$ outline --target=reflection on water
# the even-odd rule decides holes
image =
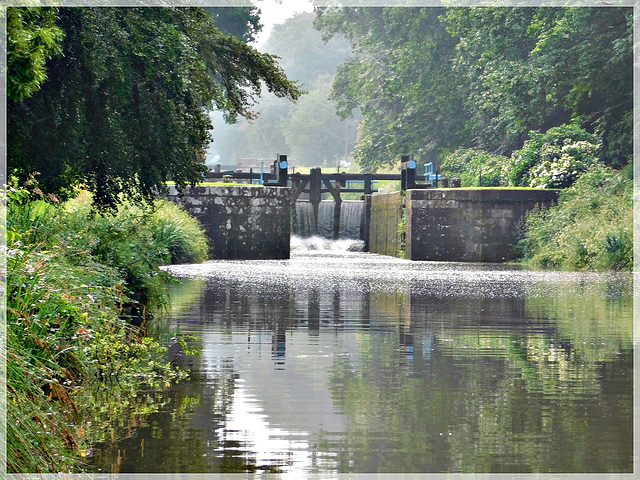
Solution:
[[[134,429],[123,429],[121,437],[97,447],[92,466],[99,472],[280,472],[298,478],[300,473],[369,472],[632,472],[632,280],[630,275],[526,271],[513,266],[414,262],[350,251],[294,251],[294,258],[284,261],[221,261],[170,268],[185,283],[174,292],[175,309],[170,322],[183,333],[197,336],[202,357],[184,357],[179,361],[192,369],[192,378],[163,393],[163,406]]]

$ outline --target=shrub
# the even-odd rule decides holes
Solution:
[[[461,186],[465,187],[492,186],[506,186],[508,183],[508,158],[500,155],[494,155],[481,150],[471,149],[458,149],[444,157],[441,168],[443,176],[458,177],[461,179]]]
[[[171,249],[178,243],[187,244],[191,239],[200,250],[182,252],[188,260],[197,260],[190,255],[202,255],[202,245],[206,245],[202,232],[190,220],[180,220],[190,227],[182,229],[184,238],[170,241],[157,233],[169,218],[186,216],[185,212],[161,204],[157,211],[167,210],[165,218],[135,209],[123,209],[115,216],[96,216],[92,214],[88,196],[82,195],[63,207],[45,200],[33,183],[26,189],[11,185],[7,190],[7,276],[6,281],[7,331],[7,469],[12,472],[57,472],[82,470],[80,450],[99,432],[89,433],[87,419],[97,426],[103,411],[114,411],[110,403],[106,409],[99,405],[106,400],[120,405],[135,401],[136,393],[145,386],[157,387],[183,375],[170,367],[166,360],[166,349],[130,321],[132,317],[143,318],[149,306],[166,301],[167,274],[160,271],[159,265],[172,260]],[[106,399],[105,392],[114,393],[110,399]]]
[[[208,244],[202,228],[198,221],[186,212],[184,208],[169,201],[159,200],[156,204],[156,209],[150,219],[150,227],[156,242],[168,250],[171,263],[199,263],[205,261],[208,257]]]
[[[86,193],[66,205],[66,224],[72,227],[65,235],[67,243],[88,248],[89,252],[103,263],[114,267],[119,270],[129,292],[130,301],[128,305],[133,321],[142,322],[150,314],[147,307],[151,306],[160,309],[167,305],[166,285],[170,276],[157,268],[161,265],[173,263],[196,263],[206,260],[208,247],[206,238],[200,224],[182,208],[162,199],[156,202],[152,211],[145,211],[130,205],[123,205],[114,215],[93,216],[91,197]]]
[[[518,246],[525,260],[534,264],[583,269],[618,269],[631,270],[633,266],[633,184],[630,166],[620,171],[614,171],[604,166],[596,166],[587,172],[582,174],[572,186],[561,193],[558,204],[548,209],[531,211],[527,217],[524,235]]]
[[[576,125],[568,124],[552,128],[544,133],[533,131],[529,133],[530,139],[526,141],[522,149],[512,154],[512,166],[509,175],[511,185],[539,188],[566,188],[573,184],[580,174],[597,165],[601,165],[601,141],[596,135],[590,134]]]
[[[167,305],[166,286],[169,279],[168,274],[159,270],[159,266],[170,262],[170,254],[164,245],[156,241],[149,226],[148,215],[134,207],[124,206],[114,214],[95,215],[92,211],[89,196],[83,196],[69,203],[63,215],[67,226],[60,234],[63,242],[87,253],[102,264],[116,269],[123,281],[129,300],[125,305],[125,310],[133,323],[140,326],[150,314],[149,308],[162,309]]]
[[[117,269],[103,265],[73,247],[55,246],[49,250],[45,245],[26,247],[11,241],[7,257],[7,456],[7,470],[14,472],[58,472],[82,469],[80,451],[92,438],[86,435],[85,415],[92,415],[99,405],[92,398],[100,389],[121,390],[125,388],[140,390],[144,385],[157,386],[182,376],[181,372],[172,370],[166,360],[166,349],[152,339],[143,336],[141,330],[129,324],[122,316],[122,306],[129,300]]]

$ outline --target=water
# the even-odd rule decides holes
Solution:
[[[313,474],[357,473],[508,472],[631,472],[633,467],[633,386],[632,275],[527,271],[513,266],[415,262],[351,251],[345,242],[341,248],[305,250],[301,241],[287,261],[220,261],[169,268],[185,282],[174,291],[174,307],[170,323],[183,334],[196,335],[201,357],[180,356],[177,363],[192,368],[192,380],[177,384],[167,392],[146,394],[148,402],[160,404],[156,413],[120,418],[120,434],[95,447],[92,469],[105,472],[281,473],[287,479]]]
[[[307,201],[297,201],[296,206],[297,228],[296,233],[302,237],[319,236],[325,238],[333,238],[334,219],[334,201],[321,201],[318,208],[318,220],[317,231],[315,228],[315,220],[313,216],[313,211],[312,204]],[[348,239],[358,239],[362,238],[361,229],[362,231],[363,209],[364,202],[356,200],[343,200],[341,205],[340,216],[339,238]]]
[[[331,240],[324,237],[315,236],[300,237],[296,236],[291,238],[291,250],[294,255],[305,254],[309,255],[315,252],[323,255],[342,254],[345,252],[362,252],[364,249],[364,241],[350,238],[343,238],[336,240]]]

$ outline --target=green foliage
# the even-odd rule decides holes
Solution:
[[[524,236],[517,246],[525,261],[538,265],[585,269],[612,269],[631,270],[633,266],[633,181],[629,167],[621,171],[612,171],[607,167],[597,166],[581,175],[575,183],[561,194],[558,204],[546,210],[533,211],[527,216]]]
[[[167,306],[166,286],[170,278],[166,272],[159,270],[160,265],[175,263],[197,263],[207,259],[208,247],[204,231],[197,221],[182,208],[167,201],[156,201],[153,210],[145,210],[125,203],[114,215],[94,216],[90,195],[85,194],[67,203],[65,221],[70,231],[61,233],[66,242],[88,249],[91,255],[103,263],[118,269],[129,291],[131,316],[134,321],[144,321],[148,314],[147,306],[151,305],[161,309]]]
[[[154,212],[151,218],[150,228],[153,234],[154,240],[170,253],[170,263],[174,264],[181,263],[199,263],[207,260],[209,247],[202,227],[197,220],[186,212],[183,207],[167,201],[158,201]]]
[[[125,305],[132,321],[140,325],[147,317],[147,305],[154,305],[161,308],[168,302],[165,291],[166,285],[169,279],[168,275],[158,269],[159,265],[169,263],[169,253],[164,243],[156,241],[149,225],[148,216],[134,208],[122,208],[114,215],[96,216],[92,214],[89,195],[84,195],[82,201],[74,201],[69,206],[66,221],[70,228],[62,234],[64,241],[79,248],[84,248],[101,263],[116,268],[126,285],[129,293],[129,301]]]
[[[491,154],[480,150],[472,149],[459,149],[449,154],[445,155],[441,167],[442,176],[455,177],[461,178],[461,186],[466,187],[474,187],[487,186],[492,187],[508,185],[508,171],[510,166],[509,159],[504,156]]]
[[[468,95],[466,105],[470,115],[468,125],[479,143],[493,150],[498,148],[507,153],[520,146],[530,130],[545,131],[552,127],[574,120],[589,131],[595,131],[612,149],[605,151],[606,164],[622,166],[631,158],[631,125],[625,117],[631,111],[632,89],[632,10],[627,8],[545,8],[449,8],[445,19],[450,23],[449,31],[459,38],[456,70],[466,78]]]
[[[503,7],[423,8],[324,7],[319,9],[315,27],[322,29],[326,37],[343,32],[352,43],[354,54],[338,69],[332,95],[342,116],[360,108],[363,116],[355,157],[366,171],[374,171],[381,165],[390,164],[402,154],[411,153],[433,161],[443,152],[472,147],[508,156],[523,145],[529,131],[546,131],[553,127],[573,122],[602,138],[602,154],[605,164],[620,168],[632,159],[632,128],[633,68],[632,41],[633,11],[629,8],[507,8]]]
[[[20,101],[33,96],[47,79],[47,60],[60,55],[62,51],[62,42],[64,38],[64,31],[56,25],[57,15],[57,8],[39,8],[29,7],[21,8],[9,7],[6,12],[7,32],[9,32],[7,39],[7,97],[14,101]]]
[[[292,158],[296,160],[297,165],[315,166],[328,164],[336,165],[336,158],[344,156],[345,148],[345,125],[336,114],[328,98],[331,87],[331,77],[327,75],[318,78],[311,91],[290,109],[289,115],[280,122],[280,127]]]
[[[333,76],[337,65],[346,59],[350,52],[350,48],[348,42],[340,36],[325,42],[318,31],[313,29],[313,22],[315,17],[314,13],[298,13],[280,25],[275,25],[263,48],[264,51],[272,52],[280,57],[280,63],[289,78],[296,79],[307,89],[311,89],[320,76]]]
[[[57,24],[65,33],[62,56],[48,62],[49,79],[32,98],[19,102],[8,101],[8,170],[23,180],[34,172],[41,172],[41,189],[58,194],[77,186],[91,190],[97,208],[111,211],[125,198],[136,203],[150,202],[167,180],[173,180],[179,188],[199,181],[205,168],[202,162],[210,137],[210,121],[207,110],[215,108],[223,111],[229,121],[241,116],[252,118],[254,101],[265,88],[279,97],[296,99],[303,93],[287,79],[273,56],[260,53],[232,35],[224,34],[216,28],[210,14],[199,8],[59,8]],[[11,39],[16,32],[9,30],[8,34]]]
[[[255,41],[257,35],[262,29],[262,25],[260,22],[260,10],[256,7],[203,7],[213,18],[218,29],[224,32],[235,36],[245,43],[250,43]]]
[[[552,128],[543,133],[533,131],[529,133],[530,139],[526,141],[522,149],[513,153],[513,167],[509,173],[511,184],[518,186],[526,186],[544,188],[565,188],[573,184],[580,174],[595,166],[600,164],[601,142],[596,135],[590,134],[576,125],[570,124]]]
[[[364,118],[359,128],[355,158],[365,172],[373,172],[383,165],[392,165],[400,156],[409,152],[421,158],[434,159],[444,149],[454,149],[468,141],[461,129],[465,125],[464,95],[460,87],[460,76],[450,68],[455,52],[456,40],[449,34],[440,18],[446,11],[441,8],[380,8],[347,7],[319,9],[315,27],[323,29],[327,37],[343,32],[352,42],[353,53],[337,71],[331,95],[342,118],[346,118],[359,110]]]
[[[170,239],[165,235],[168,217],[175,217],[180,225],[187,214],[172,205],[160,204],[157,215],[133,209],[114,216],[92,215],[89,196],[85,194],[64,207],[47,201],[35,182],[31,181],[28,189],[11,185],[7,190],[7,356],[7,469],[12,472],[57,472],[82,470],[81,454],[100,432],[87,428],[89,421],[98,425],[119,405],[135,403],[135,395],[142,387],[159,388],[185,375],[166,362],[166,348],[144,334],[144,329],[135,325],[149,308],[157,309],[159,301],[166,301],[167,276],[158,269],[159,263],[171,261],[171,249],[188,261],[195,261],[194,255],[202,256],[203,233],[192,226],[181,228],[182,235],[189,235],[200,250],[179,249],[190,239]],[[114,395],[107,400],[104,391]],[[110,408],[97,408],[104,403]]]

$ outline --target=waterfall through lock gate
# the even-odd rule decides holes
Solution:
[[[364,247],[362,228],[364,207],[364,202],[357,200],[344,200],[341,205],[339,233],[339,240],[333,240],[334,210],[335,203],[331,201],[321,201],[318,210],[318,224],[316,232],[312,203],[307,201],[296,201],[296,226],[291,244],[292,250],[317,251],[362,251]]]
[[[321,201],[318,210],[318,224],[316,232],[312,204],[307,201],[297,201],[296,205],[297,231],[295,232],[298,236],[303,237],[319,236],[325,238],[333,238],[333,225],[334,207],[335,203],[332,201]],[[364,202],[359,200],[343,200],[341,207],[339,234],[339,238],[344,239],[362,239],[363,210]]]

